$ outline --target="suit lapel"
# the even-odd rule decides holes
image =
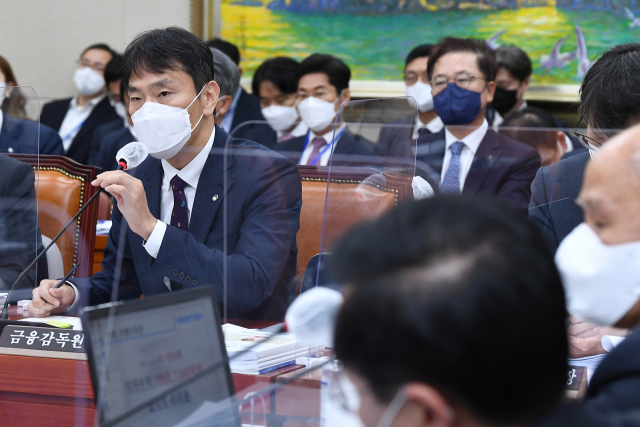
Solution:
[[[476,152],[462,191],[463,194],[475,195],[481,186],[484,180],[489,172],[500,156],[500,144],[498,136],[493,130],[488,129],[486,134]]]
[[[446,142],[444,130],[436,134],[431,134],[418,138],[416,149],[417,151],[416,155],[418,164],[417,165],[418,169],[424,169],[427,167],[436,174],[441,175],[446,147]]]
[[[223,129],[216,125],[214,143],[199,179],[188,231],[195,237],[197,242],[201,243],[205,242],[217,213],[233,183],[228,171],[233,165],[233,145],[235,140],[232,139],[225,154],[224,146],[229,136]],[[227,191],[224,191],[225,171],[227,171],[226,178]]]

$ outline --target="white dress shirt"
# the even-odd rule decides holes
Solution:
[[[59,132],[65,152],[68,150],[79,131],[97,104],[103,100],[106,94],[102,94],[102,95],[89,101],[83,106],[79,106],[77,103],[77,95],[73,97],[70,103],[69,108],[60,127]]]
[[[433,134],[440,132],[444,128],[444,124],[438,115],[428,123],[424,124],[420,119],[418,114],[416,121],[416,123],[413,134],[413,140],[419,137],[418,133],[419,129],[425,127]]]
[[[309,130],[308,136],[309,135],[308,143],[303,151],[299,161],[299,165],[306,165],[314,159],[309,159],[314,149],[312,142],[317,136],[313,131]],[[326,150],[321,156],[319,160],[313,166],[327,166],[331,157],[331,153],[335,151],[335,147],[339,143],[340,137],[333,143],[334,147]],[[332,130],[321,136],[326,142],[326,144],[330,144],[334,136],[334,130]],[[343,122],[340,127],[335,130],[335,134],[337,137],[347,127]],[[327,147],[323,146],[320,151]]]
[[[215,127],[206,145],[190,163],[186,165],[183,169],[179,170],[170,165],[167,160],[161,160],[163,171],[163,177],[161,191],[161,206],[160,217],[147,241],[143,245],[145,249],[153,259],[157,257],[168,225],[171,221],[171,216],[173,211],[174,199],[173,192],[171,188],[170,181],[177,175],[188,184],[185,187],[184,192],[187,202],[189,221],[190,222],[191,215],[198,184],[200,176],[212,148],[215,135]],[[165,277],[164,280],[165,285],[171,290],[170,279]]]
[[[225,114],[221,122],[221,126],[227,133],[231,134],[232,129],[231,129],[237,106],[242,91],[242,87],[239,87],[237,91],[232,100],[232,103],[229,109]]]
[[[445,128],[445,134],[446,146],[441,174],[441,184],[449,167],[452,155],[450,147],[454,143],[460,141],[464,143],[464,146],[460,154],[460,162],[459,177],[460,181],[459,186],[460,191],[462,191],[467,176],[473,161],[476,151],[484,138],[488,129],[488,121],[485,119],[480,127],[461,140],[457,139],[449,130]]]

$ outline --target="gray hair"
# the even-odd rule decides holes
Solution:
[[[240,83],[240,74],[237,66],[228,56],[218,49],[210,47],[213,55],[213,61],[215,80],[218,84],[220,88],[220,97],[227,95],[231,96],[233,98],[235,97]]]

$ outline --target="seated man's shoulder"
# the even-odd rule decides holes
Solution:
[[[63,99],[53,100],[49,102],[45,103],[43,108],[49,109],[50,108],[56,108],[68,106],[69,103],[71,102],[72,98],[65,98]]]
[[[0,182],[13,183],[13,184],[4,186],[12,188],[5,188],[8,190],[13,189],[18,190],[14,187],[18,186],[22,187],[24,183],[28,186],[33,186],[35,175],[31,165],[10,157],[6,155],[0,154],[0,169],[3,172],[0,176]]]
[[[235,165],[236,161],[241,166],[255,168],[258,170],[262,167],[270,168],[276,165],[280,168],[288,168],[297,169],[295,164],[289,159],[280,153],[254,141],[243,139],[233,139],[233,160]]]
[[[306,134],[301,136],[295,137],[285,141],[280,142],[273,147],[273,149],[279,152],[285,152],[302,151],[306,138]]]
[[[540,173],[552,179],[559,179],[565,176],[579,177],[580,182],[587,164],[591,157],[589,151],[564,158],[557,162],[542,168]]]
[[[512,139],[504,135],[498,134],[491,130],[487,131],[494,133],[499,139],[501,144],[501,148],[508,153],[511,153],[519,157],[539,156],[539,155],[536,149],[526,144]]]

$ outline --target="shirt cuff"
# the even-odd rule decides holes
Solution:
[[[154,258],[157,258],[167,227],[167,224],[157,219],[157,222],[151,234],[146,242],[143,242],[143,246],[150,256]]]
[[[77,305],[80,298],[79,292],[77,287],[72,283],[70,281],[66,281],[65,284],[70,286],[74,289],[75,295],[75,297],[73,303],[65,310],[67,311],[71,311],[75,309]]]

